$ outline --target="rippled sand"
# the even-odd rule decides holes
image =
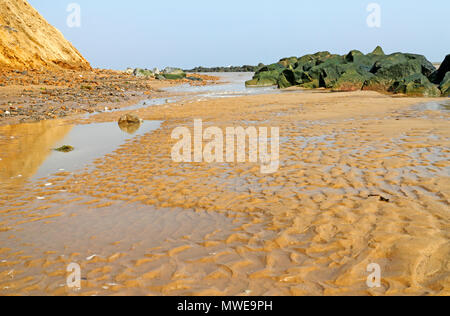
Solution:
[[[7,295],[122,295],[450,295],[450,207],[450,128],[448,111],[425,111],[411,106],[430,99],[394,98],[371,92],[339,93],[313,92],[287,92],[281,94],[185,102],[140,109],[136,113],[145,120],[165,120],[160,129],[132,139],[112,153],[98,160],[87,170],[74,173],[60,173],[36,183],[3,183],[0,188],[0,295]],[[192,126],[194,118],[202,118],[205,126],[280,126],[280,171],[271,175],[262,175],[258,164],[175,164],[170,158],[172,129],[179,126]],[[75,292],[66,287],[67,265],[73,262],[80,264],[83,278],[81,291]],[[382,288],[369,289],[366,284],[369,263],[378,263],[382,270]],[[123,113],[106,113],[90,118],[91,122],[113,121]]]

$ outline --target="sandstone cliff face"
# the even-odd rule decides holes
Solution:
[[[75,48],[64,37],[61,32],[52,26],[25,0],[0,0],[0,68],[29,69],[54,68],[61,68],[77,70],[90,70],[91,66]]]

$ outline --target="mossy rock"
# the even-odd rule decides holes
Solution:
[[[422,68],[421,69],[421,73],[428,78],[429,77],[433,74],[436,70],[435,66],[430,62],[427,60],[425,56],[416,54],[404,54],[407,59],[418,62]]]
[[[394,83],[394,84],[391,88],[392,92],[405,94],[410,96],[427,97],[437,97],[441,96],[441,91],[437,87],[437,86],[431,83],[428,78],[421,74],[416,74],[408,77],[400,81]]]
[[[290,58],[285,58],[281,59],[278,63],[284,67],[287,68],[290,66],[294,67],[294,66],[298,61],[299,60],[295,57],[288,57]]]
[[[282,73],[286,68],[279,64],[271,64],[263,67],[254,75],[253,79],[246,82],[246,86],[270,86],[277,85],[279,80]]]
[[[345,60],[348,62],[354,62],[355,58],[355,57],[360,56],[364,56],[364,55],[361,51],[357,50],[353,50],[351,51],[345,56]]]
[[[374,55],[384,56],[385,54],[381,46],[377,46],[372,53]]]
[[[450,70],[450,54],[446,56],[444,60],[440,66],[438,70],[437,70],[432,74],[429,76],[430,81],[436,84],[440,84],[446,75]]]
[[[176,68],[168,67],[166,68],[165,68],[162,74],[164,77],[165,78],[169,80],[177,80],[186,78],[186,74],[182,69]]]
[[[447,72],[445,76],[440,85],[440,89],[442,93],[442,96],[446,97],[450,97],[450,71],[448,72]]]
[[[277,82],[278,88],[283,89],[288,88],[294,85],[290,82],[289,81],[284,74],[281,74]]]
[[[389,91],[392,86],[395,82],[395,80],[387,78],[376,76],[374,74],[374,76],[366,80],[363,86],[362,90],[369,90],[373,91],[384,92]]]
[[[278,77],[276,78],[267,78],[261,77],[263,78],[258,78],[250,80],[245,83],[247,87],[261,87],[276,86],[278,83]]]
[[[137,77],[154,77],[155,74],[151,71],[146,69],[137,68],[133,70],[133,75]]]
[[[304,88],[305,89],[316,89],[320,87],[319,85],[319,81],[318,79],[314,79],[313,81],[306,83],[300,85],[300,87]]]
[[[374,75],[369,73],[365,75],[361,74],[355,69],[351,69],[342,74],[333,86],[331,91],[357,91],[362,89],[366,80],[367,80]]]
[[[184,73],[182,74],[165,74],[161,75],[166,79],[171,80],[178,80],[186,78],[186,74]]]
[[[75,148],[69,145],[64,145],[58,148],[53,149],[58,152],[67,153],[71,152],[75,150]]]
[[[422,67],[421,63],[416,60],[407,60],[407,61],[396,63],[389,64],[381,67],[375,74],[376,76],[381,77],[387,78],[395,80],[400,80],[407,77],[417,74],[422,74]]]

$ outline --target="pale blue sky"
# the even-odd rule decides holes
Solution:
[[[95,67],[118,69],[129,67],[154,67],[174,66],[186,68],[197,66],[216,66],[270,63],[287,56],[298,56],[322,50],[343,54],[352,49],[357,49],[368,52],[380,44],[387,53],[399,51],[423,54],[432,61],[442,61],[446,54],[450,53],[450,24],[448,18],[450,10],[450,0],[377,0],[347,0],[343,1],[329,0],[220,0],[131,0],[127,1],[107,0],[28,0],[52,24],[63,33]],[[368,13],[365,8],[373,1],[381,5],[381,28],[369,28],[366,23]],[[68,3],[77,2],[81,7],[81,28],[69,28],[66,24]]]

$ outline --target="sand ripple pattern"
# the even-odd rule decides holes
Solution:
[[[143,109],[140,113],[145,119],[166,119],[160,130],[132,139],[111,154],[97,161],[84,172],[58,174],[51,178],[23,186],[2,186],[0,205],[0,294],[118,295],[122,294],[167,295],[448,295],[450,288],[449,204],[450,200],[450,125],[448,112],[418,111],[411,107],[419,99],[393,98],[369,92],[335,94],[314,93],[255,96],[222,100],[209,100],[180,106],[176,104],[162,108]],[[202,118],[206,125],[223,126],[281,126],[281,166],[277,173],[267,176],[259,173],[259,164],[175,164],[170,159],[170,132],[178,125],[192,125],[192,118]],[[83,273],[82,289],[75,294],[65,287],[66,265],[78,261]],[[382,288],[368,289],[366,266],[376,262],[382,267]],[[380,201],[380,196],[390,201]]]

